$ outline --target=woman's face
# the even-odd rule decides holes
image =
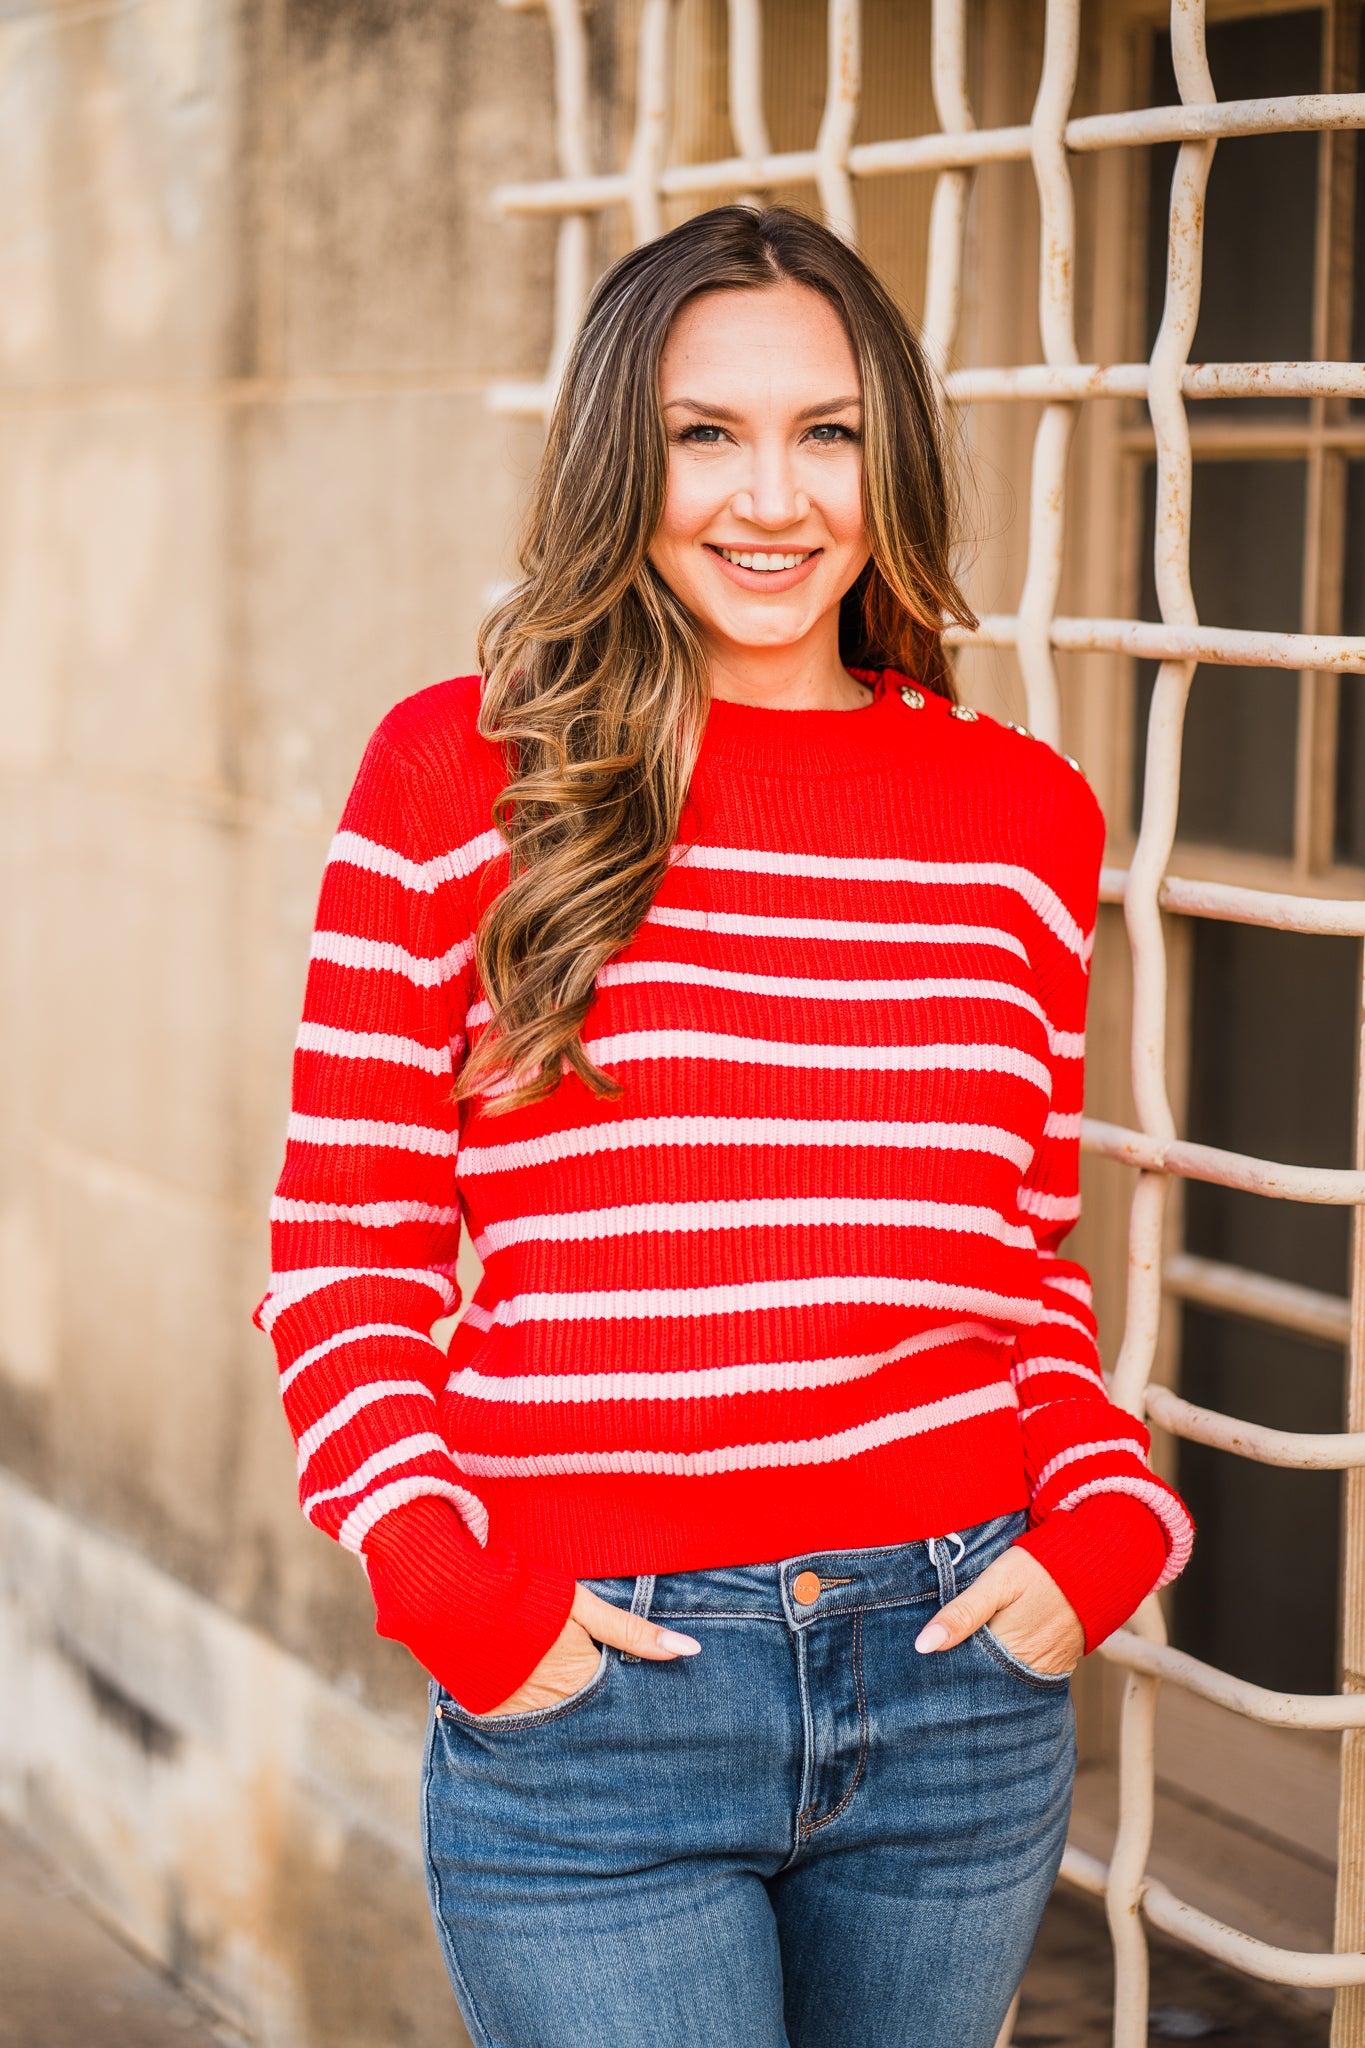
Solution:
[[[794,647],[823,631],[837,645],[838,604],[870,558],[861,499],[861,392],[854,354],[841,320],[826,298],[804,286],[786,280],[769,288],[716,291],[685,305],[672,327],[661,361],[660,394],[669,445],[668,486],[663,514],[649,551],[653,566],[700,624],[714,652]]]

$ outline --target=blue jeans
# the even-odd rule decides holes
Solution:
[[[697,1636],[701,1655],[659,1664],[605,1650],[589,1684],[552,1708],[523,1715],[475,1719],[434,1683],[423,1771],[423,1824],[429,1895],[450,1978],[476,2048],[991,2048],[1026,1964],[1063,1849],[1075,1762],[1069,1680],[1033,1673],[984,1631],[951,1650],[921,1657],[912,1645],[926,1618],[1012,1543],[1025,1521],[1016,1513],[934,1542],[801,1556],[775,1564],[587,1581],[602,1597]]]

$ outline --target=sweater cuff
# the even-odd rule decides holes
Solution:
[[[1084,1628],[1086,1653],[1094,1650],[1134,1613],[1161,1577],[1167,1559],[1167,1538],[1162,1522],[1141,1500],[1123,1492],[1096,1493],[1069,1511],[1056,1511],[1017,1539],[1017,1546],[1030,1552],[1043,1565],[1075,1610]]]
[[[421,1495],[383,1517],[367,1537],[364,1558],[375,1602],[378,1634],[401,1643],[469,1713],[487,1713],[508,1698],[529,1675],[559,1635],[569,1615],[576,1587],[570,1575],[533,1565],[503,1545],[477,1546],[455,1510],[445,1499]]]

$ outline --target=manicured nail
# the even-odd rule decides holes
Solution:
[[[914,1647],[918,1652],[925,1653],[936,1651],[949,1643],[949,1631],[936,1619],[925,1626],[916,1639]]]
[[[700,1642],[686,1635],[665,1629],[658,1629],[656,1636],[657,1647],[676,1655],[687,1656],[698,1654],[702,1647]]]

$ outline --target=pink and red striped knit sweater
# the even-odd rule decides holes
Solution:
[[[297,1055],[286,1161],[273,1208],[274,1273],[256,1319],[275,1339],[306,1516],[365,1560],[383,1634],[398,1638],[472,1711],[489,1709],[516,1689],[564,1624],[576,1577],[702,1567],[925,1538],[1028,1506],[1027,1544],[1073,1601],[1092,1647],[1185,1562],[1192,1534],[1184,1505],[1148,1468],[1146,1430],[1105,1395],[1086,1272],[1057,1251],[1077,1215],[1084,1016],[1104,821],[1083,777],[1045,745],[986,717],[971,718],[887,671],[864,709],[834,713],[713,704],[676,857],[636,938],[601,974],[583,1037],[625,1092],[604,1102],[570,1075],[546,1101],[502,1116],[452,1098],[455,1067],[490,1015],[473,971],[473,928],[507,866],[489,808],[504,779],[497,751],[477,735],[478,678],[447,682],[396,707],[369,746],[325,871]],[[459,1306],[454,1273],[460,1229],[469,1230],[485,1270],[446,1353],[430,1333]]]

